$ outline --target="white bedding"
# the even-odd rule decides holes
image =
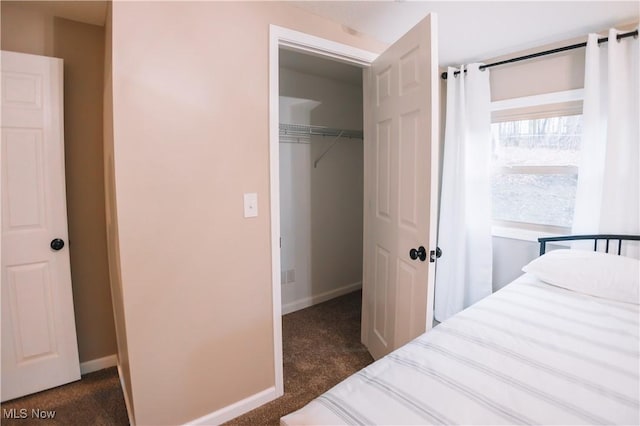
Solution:
[[[439,325],[432,330],[345,380],[301,409],[282,418],[282,425],[391,424],[609,424],[640,425],[639,338],[639,306],[585,295],[545,284],[528,273],[501,290]]]

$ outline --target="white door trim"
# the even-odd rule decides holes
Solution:
[[[276,393],[275,398],[282,396],[284,392],[283,381],[282,322],[281,290],[280,275],[280,224],[279,161],[279,48],[283,47],[289,49],[324,57],[361,67],[367,67],[377,58],[378,54],[297,31],[274,25],[270,25],[269,60],[269,121],[270,185],[271,241],[273,321],[275,389]]]

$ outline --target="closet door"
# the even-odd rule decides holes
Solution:
[[[437,214],[438,160],[438,100],[437,31],[435,15],[430,14],[387,50],[365,71],[364,86],[365,103],[364,116],[365,133],[364,154],[365,167],[363,304],[362,339],[374,358],[380,358],[431,328],[433,312],[434,263],[430,263],[430,251],[435,250]]]

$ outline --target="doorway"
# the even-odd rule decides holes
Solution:
[[[325,61],[332,60],[360,68],[367,67],[377,56],[376,54],[295,31],[272,25],[270,29],[270,158],[271,218],[272,266],[274,342],[274,362],[276,395],[280,396],[284,394],[283,377],[282,329],[283,298],[282,283],[284,277],[285,285],[287,280],[295,282],[296,278],[296,272],[290,273],[289,277],[282,276],[281,247],[281,223],[280,162],[280,52],[285,48],[298,54],[310,54],[323,57]],[[307,103],[303,108],[301,104],[298,113],[311,108],[312,104]],[[297,307],[293,304],[290,308]],[[313,300],[307,300],[307,304]]]
[[[431,250],[435,254],[437,211],[438,165],[438,110],[437,21],[435,16],[429,15],[380,55],[317,37],[272,25],[270,29],[269,67],[270,129],[270,190],[274,363],[276,397],[283,394],[282,336],[280,187],[279,68],[279,51],[283,48],[314,55],[363,68],[364,170],[363,231],[362,235],[363,264],[361,341],[377,359],[431,328],[432,318],[434,268],[429,260]]]
[[[302,53],[281,49],[279,53],[279,125],[281,260],[282,314],[293,312],[360,289],[362,284],[363,184],[363,130],[362,69],[353,66]]]
[[[362,276],[363,272],[363,219],[364,179],[362,68],[280,48],[279,55],[279,140],[281,293],[284,370],[283,374],[289,398],[308,381],[314,381],[317,387],[324,389],[347,372],[352,373],[373,361],[361,341]]]

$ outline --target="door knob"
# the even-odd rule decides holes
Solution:
[[[63,248],[64,246],[64,242],[63,240],[59,238],[56,238],[51,241],[50,246],[53,250],[57,251]]]
[[[411,259],[416,260],[416,259],[420,259],[420,261],[425,261],[426,259],[426,249],[422,246],[421,246],[417,249],[413,248],[411,249],[409,254]]]

